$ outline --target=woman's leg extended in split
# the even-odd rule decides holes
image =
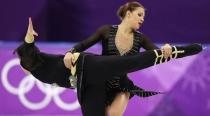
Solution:
[[[163,63],[168,61],[172,59],[175,59],[184,57],[197,54],[198,53],[201,51],[202,51],[202,46],[198,44],[190,44],[192,45],[184,46],[176,46],[172,47],[172,54],[170,58],[165,59],[161,51],[162,50],[153,50],[142,52],[141,53],[129,56],[91,56],[87,57],[87,61],[89,73],[94,73],[94,74],[99,81],[101,80],[102,81],[110,79],[112,79],[112,76],[120,74],[123,74],[132,72],[147,68],[151,66]],[[104,78],[99,78],[102,77]]]

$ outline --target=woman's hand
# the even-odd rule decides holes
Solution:
[[[34,39],[34,35],[37,36],[39,36],[37,35],[39,34],[34,31],[31,17],[29,17],[29,22],[27,32],[25,38],[25,42],[29,43],[33,43]]]
[[[165,45],[161,47],[161,50],[164,56],[165,59],[166,57],[166,59],[172,55],[172,47],[168,44],[163,44]]]
[[[64,60],[64,64],[66,67],[67,68],[71,69],[72,65],[73,58],[73,54],[71,52],[67,52],[64,57],[63,62]]]

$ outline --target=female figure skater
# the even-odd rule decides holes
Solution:
[[[119,25],[107,25],[103,26],[97,30],[94,34],[87,39],[76,45],[73,48],[70,52],[67,52],[64,58],[64,63],[66,67],[70,67],[71,63],[69,62],[71,58],[71,52],[80,52],[84,51],[88,48],[100,41],[102,41],[102,55],[104,56],[111,55],[126,56],[135,54],[139,52],[140,48],[145,48],[143,49],[149,50],[160,49],[150,41],[144,34],[137,31],[144,22],[145,10],[144,6],[137,2],[129,2],[120,7],[118,11],[118,15],[122,21]],[[106,95],[107,95],[105,103],[110,116],[121,116],[125,110],[129,100],[132,96],[137,95],[143,97],[147,97],[146,94],[142,93],[143,89],[140,88],[134,85],[132,81],[129,79],[127,77],[127,74],[123,74],[121,75],[116,75],[113,80],[108,80],[106,83]],[[169,44],[165,44],[162,48],[163,53],[165,58],[170,57],[172,48]],[[150,96],[153,95],[152,92],[151,92]],[[125,77],[127,78],[119,78],[121,77]]]
[[[172,46],[172,54],[169,58],[165,58],[161,50],[150,50],[140,53],[128,56],[101,56],[83,52],[79,53],[72,53],[71,65],[70,69],[66,68],[63,62],[64,55],[56,55],[40,52],[38,48],[34,45],[34,35],[38,35],[33,29],[31,19],[29,19],[29,24],[27,33],[25,39],[24,43],[19,46],[15,51],[20,59],[20,63],[24,70],[28,71],[36,78],[45,83],[51,84],[54,83],[62,87],[72,88],[77,87],[77,95],[82,111],[83,115],[88,116],[101,116],[105,115],[105,103],[104,105],[106,95],[105,94],[105,81],[112,79],[117,75],[121,75],[139,70],[171,60],[173,58],[181,58],[187,56],[196,54],[202,51],[202,47],[198,44],[194,44],[186,46]],[[146,94],[151,94],[150,92],[146,92],[142,91]],[[123,76],[119,78],[127,78]]]

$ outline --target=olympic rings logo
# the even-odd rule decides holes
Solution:
[[[18,58],[14,58],[16,59],[9,60],[4,66],[2,70],[1,77],[3,78],[1,78],[3,85],[6,89],[6,90],[12,94],[17,95],[21,102],[25,107],[30,109],[33,110],[38,110],[43,108],[47,106],[51,101],[53,99],[56,105],[60,107],[60,108],[64,110],[68,110],[72,111],[78,109],[80,106],[78,100],[75,101],[71,103],[66,103],[61,99],[59,95],[66,90],[64,89],[66,88],[54,87],[50,86],[52,85],[44,84],[42,83],[37,80],[31,75],[29,75],[23,78],[19,84],[17,88],[11,85],[8,79],[8,75],[11,68],[17,65],[21,65],[19,64],[19,60]],[[27,93],[33,89],[34,85],[37,85],[38,89],[43,93],[46,95],[43,99],[43,100],[37,103],[29,101],[26,96],[26,92]],[[76,92],[76,91],[77,90],[73,91]]]

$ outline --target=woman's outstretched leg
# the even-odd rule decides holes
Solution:
[[[112,76],[120,74],[124,74],[136,71],[143,69],[162,63],[166,62],[172,59],[175,59],[184,57],[197,54],[198,53],[202,51],[202,46],[198,44],[190,44],[192,45],[184,46],[174,46],[172,49],[172,54],[170,58],[165,59],[161,51],[162,50],[156,50],[146,51],[135,55],[129,56],[89,56],[86,58],[86,62],[89,67],[89,73],[96,75],[98,74],[99,78],[98,76],[99,81],[102,80],[112,79]],[[102,73],[104,78],[100,78],[100,76]]]

